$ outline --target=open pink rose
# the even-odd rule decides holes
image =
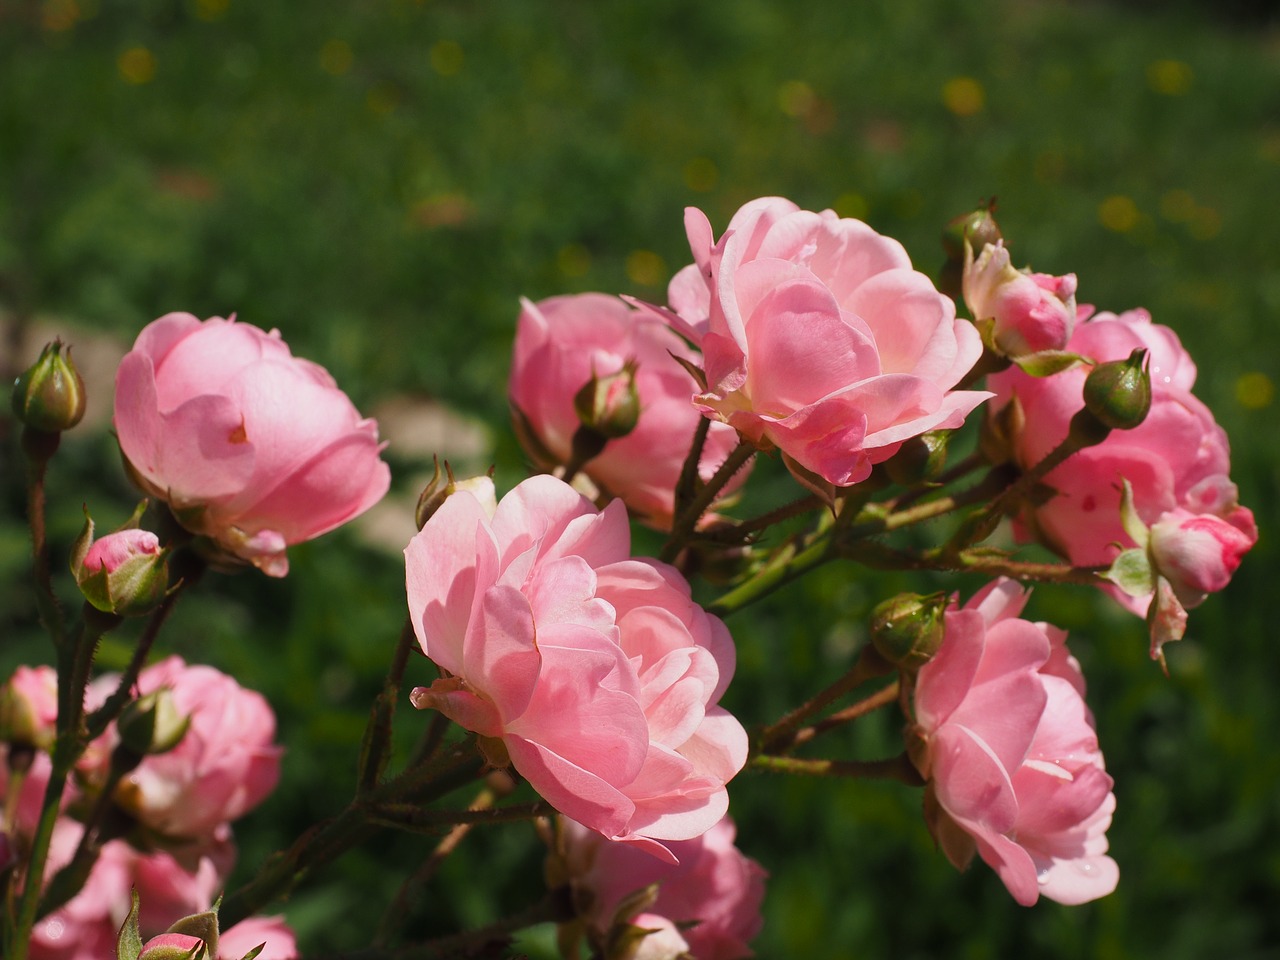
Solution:
[[[188,665],[175,655],[144,670],[137,681],[141,695],[169,687],[177,714],[191,718],[185,734],[174,750],[147,756],[117,787],[116,801],[146,826],[166,838],[199,840],[214,833],[221,824],[237,819],[261,802],[277,784],[282,748],[274,743],[275,717],[262,695],[243,688],[232,678],[208,666]]]
[[[642,844],[657,856],[670,857],[659,841],[691,839],[715,825],[727,808],[725,784],[745,763],[748,742],[741,724],[717,704],[734,671],[735,651],[726,627],[691,600],[688,584],[674,568],[654,561],[630,558],[630,533],[625,508],[617,500],[601,511],[563,482],[545,475],[526,480],[502,499],[492,518],[473,495],[463,491],[450,496],[405,550],[409,612],[423,651],[445,671],[445,677],[412,692],[415,706],[437,709],[469,730],[501,742],[515,770],[560,811],[608,837]]]
[[[565,860],[578,909],[595,936],[604,939],[614,921],[626,921],[646,929],[655,925],[646,921],[657,917],[678,928],[690,955],[698,960],[733,960],[753,956],[749,943],[759,932],[763,923],[761,912],[766,874],[760,865],[740,852],[734,844],[736,829],[731,819],[725,817],[699,838],[667,844],[679,865],[659,861],[628,845],[614,843],[570,820],[563,821]],[[624,900],[652,884],[658,884],[656,899],[642,907],[647,916],[616,916]],[[654,950],[673,941],[655,934]]]
[[[700,417],[691,402],[694,389],[691,377],[673,357],[697,362],[697,355],[651,313],[628,306],[616,298],[596,293],[550,298],[535,304],[524,299],[517,328],[509,392],[518,427],[528,451],[544,468],[568,463],[579,418],[574,407],[574,396],[594,376],[604,377],[619,372],[628,361],[636,362],[635,383],[641,412],[633,430],[607,442],[602,452],[588,461],[582,471],[603,491],[624,501],[632,515],[661,528],[670,527],[676,483]],[[723,424],[712,424],[700,465],[702,477],[708,480],[738,442],[734,430]],[[745,480],[747,470],[740,471],[726,490],[730,493]]]
[[[966,247],[966,262],[962,281],[964,298],[977,323],[990,321],[992,325],[991,337],[997,349],[1006,356],[1015,357],[1047,350],[1063,350],[1070,340],[1077,316],[1075,297],[1077,282],[1074,273],[1059,277],[1043,274],[1022,272],[1012,267],[1009,253],[1002,243],[986,244],[976,257],[971,248]]]
[[[286,547],[317,537],[357,516],[378,501],[389,488],[389,469],[380,459],[376,423],[361,417],[324,368],[293,356],[277,333],[216,317],[203,322],[189,314],[171,312],[145,327],[117,371],[114,422],[122,451],[138,483],[148,493],[168,502],[178,520],[192,532],[212,538],[223,551],[276,577],[287,573]]]
[[[996,872],[1019,904],[1032,905],[1040,895],[1070,905],[1110,894],[1119,879],[1115,862],[1105,855],[1114,800],[1089,711],[1083,700],[1084,682],[1078,664],[1066,650],[1064,631],[1018,618],[1027,595],[1014,581],[996,580],[961,608],[953,606],[944,615],[944,638],[936,656],[920,669],[914,693],[915,722],[911,744],[912,759],[926,780],[926,812],[931,830],[950,862],[963,870],[976,852]]]
[[[907,439],[932,430],[956,427],[989,393],[952,390],[982,354],[981,338],[970,322],[956,319],[954,304],[913,268],[903,246],[859,221],[804,211],[782,198],[762,198],[741,207],[718,242],[703,212],[687,208],[685,223],[695,262],[674,277],[668,293],[674,325],[703,352],[708,389],[695,400],[707,416],[730,424],[755,443],[775,445],[797,464],[836,486],[865,480],[873,465],[891,457]]]
[[[1220,590],[1257,536],[1251,512],[1237,503],[1236,486],[1229,481],[1229,441],[1206,406],[1190,393],[1196,377],[1196,367],[1171,329],[1152,323],[1148,312],[1138,309],[1121,314],[1099,313],[1078,326],[1067,349],[1097,361],[1125,359],[1136,348],[1148,349],[1153,401],[1146,419],[1136,429],[1112,431],[1102,443],[1075,453],[1043,480],[1056,494],[1024,515],[1023,537],[1032,534],[1078,566],[1109,565],[1121,549],[1135,546],[1122,521],[1121,496],[1124,480],[1131,486],[1135,516],[1148,528],[1171,516],[1156,539],[1168,562],[1174,570],[1185,563],[1174,558],[1169,537],[1193,515],[1230,525],[1239,535],[1225,533],[1216,575],[1186,574],[1203,587],[1213,581]],[[1022,425],[1011,439],[1013,457],[1020,467],[1031,468],[1066,437],[1070,419],[1083,405],[1083,383],[1088,371],[1078,367],[1038,379],[1013,368],[990,379],[1002,406],[1015,398],[1020,406]],[[1130,598],[1115,590],[1115,595],[1139,614],[1145,614],[1152,597]]]

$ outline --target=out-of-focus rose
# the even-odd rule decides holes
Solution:
[[[501,500],[492,518],[473,495],[460,491],[449,497],[405,550],[410,617],[423,651],[445,671],[445,677],[412,692],[414,706],[437,709],[466,728],[500,743],[514,768],[557,809],[608,837],[642,844],[658,856],[670,857],[660,842],[697,837],[717,822],[728,807],[725,783],[743,767],[748,749],[745,730],[718,702],[734,671],[735,651],[726,627],[691,600],[688,584],[674,568],[654,561],[630,558],[630,534],[625,508],[617,501],[600,511],[562,481],[545,475],[527,479]]]
[[[890,458],[906,439],[934,430],[957,427],[989,393],[952,390],[982,354],[981,339],[972,324],[956,318],[953,301],[939,293],[925,275],[913,270],[903,246],[859,221],[801,210],[782,198],[762,198],[741,207],[718,243],[703,212],[687,208],[685,223],[695,262],[672,279],[668,294],[675,327],[702,350],[708,389],[695,400],[707,416],[730,424],[755,443],[776,446],[801,467],[835,485],[849,485],[866,478],[874,465]]]
[[[971,248],[966,247],[966,263],[963,279],[963,295],[975,321],[992,323],[991,339],[995,347],[1005,356],[1016,357],[1047,350],[1061,350],[1066,347],[1075,326],[1077,311],[1075,296],[1077,281],[1074,273],[1058,277],[1045,274],[1023,272],[1012,267],[1008,250],[1000,243],[985,245],[975,259]]]
[[[45,665],[30,667],[24,665],[17,667],[6,685],[0,691],[0,742],[48,750],[54,740],[57,711],[57,675],[55,669]]]
[[[180,522],[192,532],[212,538],[223,551],[276,577],[287,573],[286,547],[317,537],[365,511],[384,495],[390,483],[389,468],[380,458],[376,422],[361,417],[324,368],[293,356],[277,333],[216,317],[203,322],[189,314],[171,313],[146,326],[117,372],[114,421],[122,452],[143,490],[167,502]]]
[[[177,919],[208,909],[233,866],[235,852],[225,829],[187,868],[165,852],[142,854],[120,840],[106,842],[84,886],[69,902],[38,921],[33,931],[29,955],[32,960],[102,960],[115,955],[116,936],[131,908],[131,889],[139,895],[139,926],[142,938],[161,936]],[[56,824],[46,880],[70,859],[83,831],[82,825],[65,818]]]
[[[143,695],[168,687],[177,713],[191,718],[185,734],[173,750],[148,756],[120,782],[115,800],[148,828],[167,838],[197,840],[213,834],[220,825],[244,815],[268,795],[278,781],[281,748],[274,744],[275,721],[273,712],[261,694],[242,688],[234,679],[208,666],[188,665],[175,655],[146,669],[139,675],[138,690]]]
[[[998,874],[1018,904],[1031,905],[1042,895],[1064,904],[1079,904],[1111,893],[1118,881],[1118,867],[1107,854],[1106,835],[1115,803],[1084,694],[1084,681],[1078,664],[1065,648],[1065,633],[1049,625],[1018,619],[1027,595],[1015,582],[997,579],[961,608],[954,607],[945,614],[945,636],[937,655],[920,669],[914,693],[915,722],[910,739],[911,757],[926,780],[926,819],[940,847],[955,866],[965,869],[976,851]]]
[[[1218,571],[1213,577],[1190,573],[1188,594],[1221,588],[1257,536],[1251,512],[1237,503],[1236,487],[1229,480],[1228,439],[1206,406],[1191,394],[1197,368],[1171,329],[1153,323],[1146,310],[1132,310],[1122,314],[1100,313],[1078,326],[1067,348],[1099,362],[1123,359],[1139,348],[1148,349],[1152,404],[1143,422],[1133,429],[1112,431],[1103,442],[1075,453],[1043,478],[1056,495],[1024,512],[1022,536],[1034,535],[1077,566],[1108,565],[1122,549],[1136,546],[1121,518],[1121,491],[1126,480],[1131,488],[1133,509],[1140,524],[1151,528],[1170,514],[1170,524],[1162,528],[1159,548],[1178,580],[1181,563],[1168,537],[1196,515],[1223,522],[1238,531],[1222,549]],[[1024,469],[1034,466],[1066,437],[1071,417],[1083,406],[1082,391],[1087,371],[1078,367],[1038,379],[1013,368],[990,378],[1002,406],[1016,399],[1021,409],[1021,426],[1011,439],[1013,460]],[[1132,599],[1115,590],[1117,597],[1141,615],[1146,613],[1152,595]]]
[[[293,960],[298,956],[295,935],[282,916],[269,917],[253,917],[242,921],[228,930],[221,932],[219,939],[219,960],[239,960],[260,945],[266,944],[256,960]]]
[[[523,299],[516,335],[509,393],[518,432],[529,454],[545,468],[570,462],[573,438],[580,424],[573,397],[593,376],[601,378],[617,373],[631,360],[636,364],[634,383],[640,404],[640,415],[632,431],[608,441],[601,452],[588,461],[582,470],[600,489],[623,500],[632,514],[657,527],[670,527],[675,486],[700,417],[691,400],[695,388],[689,375],[673,357],[697,363],[697,355],[652,314],[630,307],[614,297],[592,293],[546,299],[535,304]],[[735,432],[724,424],[712,424],[700,463],[701,476],[708,480],[738,441]],[[730,494],[747,476],[744,468],[725,489]]]
[[[697,960],[734,960],[754,955],[748,945],[762,927],[761,909],[766,873],[758,863],[742,854],[734,844],[736,829],[727,816],[699,838],[668,844],[679,865],[659,861],[628,845],[614,843],[572,821],[564,820],[564,865],[573,888],[576,907],[597,940],[607,941],[612,927],[618,921],[649,929],[648,917],[659,917],[680,931],[688,953]],[[633,895],[657,883],[656,898],[638,903],[631,899],[632,909],[643,914],[619,917],[619,910]],[[655,934],[654,950],[667,941]]]

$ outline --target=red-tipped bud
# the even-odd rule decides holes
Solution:
[[[163,600],[169,586],[168,551],[162,549],[155,534],[132,525],[141,511],[141,506],[127,526],[95,541],[93,523],[86,510],[86,524],[72,549],[71,570],[85,599],[98,610],[120,616],[137,616],[150,612]]]

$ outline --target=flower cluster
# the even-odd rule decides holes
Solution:
[[[143,726],[163,737],[161,713],[178,717],[171,740],[152,752],[111,725],[85,752],[77,768],[77,789],[63,796],[62,813],[55,825],[45,881],[52,889],[62,869],[91,862],[82,888],[35,925],[29,955],[35,960],[99,960],[114,953],[117,932],[130,910],[130,890],[136,890],[141,901],[140,928],[147,936],[160,934],[179,918],[209,909],[236,860],[230,824],[264,800],[277,781],[281,749],[274,744],[274,715],[263,698],[216,670],[170,657],[139,674],[137,703],[151,704]],[[19,667],[3,689],[4,762],[0,762],[0,798],[18,791],[9,838],[24,847],[34,834],[51,770],[48,752],[55,738],[57,677],[51,667]],[[268,942],[267,960],[288,960],[296,954],[292,933],[278,920],[241,924],[226,932],[229,960],[237,960],[257,943]],[[98,707],[120,679],[104,675],[90,687],[87,706]],[[87,833],[83,820],[104,802],[111,813]],[[14,767],[15,750],[40,748],[22,767]],[[154,693],[169,699],[173,711],[155,709]],[[233,958],[231,952],[247,940],[253,941]]]
[[[718,239],[702,211],[685,211],[692,262],[670,281],[665,306],[592,293],[521,302],[508,395],[517,434],[538,471],[499,497],[492,477],[434,479],[421,496],[404,556],[409,621],[362,741],[356,798],[343,814],[289,848],[229,901],[239,924],[220,934],[212,907],[236,856],[230,825],[262,802],[280,778],[272,708],[228,675],[171,656],[143,666],[168,607],[160,607],[126,674],[87,680],[98,639],[125,619],[170,603],[206,566],[286,575],[288,550],[365,512],[391,484],[376,430],[322,368],[293,356],[278,334],[228,320],[170,313],[145,328],[117,371],[114,423],[129,474],[162,505],[158,532],[141,528],[145,502],[123,528],[96,540],[91,519],[72,551],[71,570],[86,600],[78,642],[51,628],[67,673],[22,667],[0,693],[0,878],[22,902],[34,960],[241,959],[266,941],[265,960],[284,960],[298,951],[284,922],[250,916],[376,826],[455,827],[435,853],[444,857],[481,819],[537,819],[548,848],[549,906],[570,956],[584,939],[602,960],[738,960],[760,929],[765,869],[736,848],[727,784],[747,765],[787,772],[888,776],[922,787],[925,823],[947,858],[961,869],[980,856],[1019,902],[1084,903],[1112,892],[1120,876],[1106,839],[1116,802],[1078,664],[1059,628],[1023,619],[1026,578],[1099,585],[1150,622],[1152,656],[1186,630],[1187,611],[1226,585],[1259,534],[1231,479],[1227,436],[1192,391],[1197,370],[1175,335],[1138,309],[1117,315],[1076,306],[1077,278],[1016,270],[987,207],[948,231],[949,276],[971,318],[912,265],[903,246],[864,223],[770,197],[743,205]],[[966,603],[942,593],[889,599],[872,613],[872,639],[845,673],[754,736],[722,705],[739,657],[726,617],[820,564],[842,558],[896,570],[982,570],[997,578]],[[83,386],[59,344],[19,381],[15,405],[46,459],[83,404]],[[907,750],[895,759],[813,759],[792,752],[878,708],[898,707]],[[440,715],[404,771],[390,776],[391,721],[415,644],[436,667],[407,699]],[[733,517],[755,456],[775,452],[805,493],[754,517]],[[947,436],[988,400],[976,453],[943,471]],[[1067,562],[1030,562],[987,541],[1009,516],[1021,541],[1037,540]],[[949,516],[955,523],[942,544],[889,546],[894,531]],[[422,807],[499,768],[470,810],[454,815]],[[661,559],[633,555],[631,519],[660,531]],[[704,606],[687,577],[714,569],[732,588]],[[512,781],[526,783],[540,800],[490,809]],[[873,683],[880,686],[855,705],[836,703]],[[447,952],[488,954],[475,938]],[[447,719],[469,734],[444,736]]]

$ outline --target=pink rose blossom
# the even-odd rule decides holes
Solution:
[[[137,482],[150,494],[168,502],[178,519],[192,532],[213,538],[223,551],[276,577],[287,573],[286,547],[317,537],[365,511],[383,496],[389,487],[389,469],[380,459],[376,423],[361,417],[324,368],[291,355],[278,333],[216,317],[203,322],[189,314],[171,313],[146,326],[117,371],[114,421],[121,448]]]
[[[531,455],[545,467],[569,463],[573,436],[580,425],[573,398],[593,375],[603,377],[619,372],[628,361],[636,361],[635,386],[642,408],[635,428],[624,436],[608,441],[602,452],[588,461],[582,471],[602,490],[623,500],[631,514],[661,529],[671,526],[674,489],[700,417],[691,402],[695,386],[674,356],[697,363],[697,355],[653,315],[604,294],[590,293],[547,299],[535,304],[524,299],[517,329],[509,391],[519,433],[531,430],[533,437],[521,437]],[[721,423],[712,425],[699,468],[704,479],[708,479],[737,443],[736,432]],[[726,490],[730,493],[745,480],[747,470],[740,471]]]
[[[703,352],[708,389],[695,400],[707,416],[728,423],[756,444],[775,445],[801,467],[838,486],[866,479],[873,465],[891,457],[907,439],[932,430],[957,427],[989,393],[952,390],[982,354],[981,338],[971,323],[956,318],[953,301],[938,292],[926,276],[913,270],[903,246],[856,220],[802,210],[782,198],[762,198],[740,208],[718,243],[703,212],[687,208],[685,223],[695,262],[673,278],[669,291],[673,325]]]
[[[1206,406],[1190,393],[1196,377],[1196,367],[1171,329],[1153,324],[1145,309],[1120,314],[1100,313],[1079,325],[1067,348],[1099,362],[1126,358],[1136,348],[1148,349],[1153,402],[1145,421],[1134,429],[1112,431],[1103,442],[1075,453],[1043,479],[1057,494],[1024,514],[1023,536],[1032,533],[1077,566],[1108,565],[1121,550],[1136,544],[1121,522],[1121,490],[1128,480],[1137,519],[1148,528],[1172,513],[1179,528],[1193,515],[1224,522],[1240,533],[1222,547],[1218,574],[1208,577],[1192,574],[1194,582],[1224,585],[1257,535],[1250,510],[1238,505],[1235,485],[1229,481],[1229,441]],[[1022,425],[1012,440],[1014,460],[1025,469],[1035,465],[1065,438],[1071,417],[1083,406],[1083,383],[1088,371],[1079,367],[1039,379],[1013,368],[990,379],[1002,405],[1015,398],[1021,407]],[[1129,598],[1114,590],[1117,597],[1141,615],[1146,613],[1152,597]],[[1172,556],[1167,525],[1157,539],[1175,570],[1186,563]]]
[[[1031,905],[1042,895],[1064,904],[1077,904],[1109,894],[1118,882],[1118,867],[1106,854],[1106,832],[1115,805],[1111,779],[1105,772],[1090,712],[1083,701],[1084,681],[1077,662],[1065,649],[1065,633],[1049,625],[1017,619],[1027,595],[1015,582],[1003,579],[993,582],[961,608],[953,605],[944,616],[944,637],[937,655],[920,669],[914,693],[915,723],[910,753],[926,781],[926,813],[932,833],[952,864],[963,870],[976,852],[996,871],[1018,904]]]
[[[266,798],[277,782],[282,748],[274,744],[275,722],[273,711],[260,694],[240,687],[234,679],[210,667],[185,664],[179,657],[171,657],[142,671],[137,685],[143,695],[164,687],[170,688],[177,714],[191,717],[188,729],[176,748],[164,753],[149,755],[125,777],[117,790],[116,801],[146,826],[167,838],[198,839],[211,835],[222,824],[240,817]]]
[[[726,627],[691,600],[688,584],[674,568],[654,561],[630,558],[630,532],[624,506],[616,501],[601,511],[559,479],[544,475],[526,480],[504,497],[491,517],[469,492],[452,494],[405,550],[410,615],[423,651],[445,671],[445,677],[412,692],[415,706],[435,708],[483,738],[499,739],[514,768],[559,810],[608,837],[642,844],[659,856],[669,856],[659,841],[691,839],[715,825],[727,808],[725,784],[745,763],[748,742],[742,726],[717,704],[734,671],[735,651]]]
[[[966,263],[962,281],[964,298],[976,322],[992,321],[992,339],[996,348],[1006,356],[1015,357],[1047,350],[1063,350],[1070,339],[1075,325],[1077,312],[1075,297],[1077,282],[1074,273],[1059,277],[1016,270],[1011,265],[1009,252],[1002,243],[986,244],[975,259],[972,250],[966,246]]]
[[[263,950],[256,960],[294,960],[298,955],[295,936],[283,917],[251,917],[220,933],[219,942],[219,960],[239,960],[260,944],[266,944]]]
[[[697,960],[732,960],[753,956],[748,944],[762,929],[761,909],[766,873],[757,862],[743,855],[734,844],[736,829],[727,816],[698,838],[668,844],[679,865],[660,861],[628,845],[614,843],[570,820],[563,821],[566,865],[580,912],[597,938],[605,936],[614,920],[623,920],[648,929],[654,917],[678,928],[690,954]],[[657,898],[643,907],[644,914],[633,918],[615,916],[624,899],[652,884],[657,884]],[[666,942],[655,933],[653,950]]]

